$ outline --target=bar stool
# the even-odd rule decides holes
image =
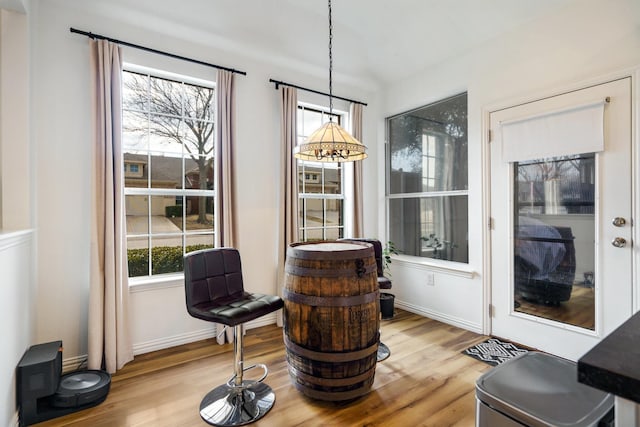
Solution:
[[[187,253],[184,258],[185,287],[187,311],[193,317],[234,327],[234,373],[228,381],[210,391],[202,400],[200,406],[200,415],[205,422],[217,426],[238,426],[253,422],[264,416],[272,407],[275,401],[275,394],[271,388],[262,381],[267,377],[268,369],[264,364],[255,364],[244,368],[243,347],[244,323],[282,308],[284,304],[282,299],[277,296],[244,292],[240,256],[238,250],[231,248],[214,248]],[[253,368],[262,368],[265,373],[257,380],[243,380],[243,372]]]
[[[377,280],[379,289],[391,289],[392,285],[391,280],[384,275],[382,245],[378,239],[366,238],[343,238],[342,241],[366,242],[372,245],[374,249],[374,255],[376,260],[377,270]],[[386,344],[379,342],[377,361],[379,362],[384,360],[390,356],[390,349]]]

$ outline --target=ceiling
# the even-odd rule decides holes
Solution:
[[[379,85],[411,75],[475,48],[530,21],[556,12],[575,0],[332,0],[334,76],[359,80],[364,85]],[[113,14],[138,26],[146,26],[169,36],[202,41],[207,44],[316,74],[328,71],[328,6],[326,0],[174,0],[111,0],[96,2],[87,2],[83,0],[59,0],[65,3],[71,2],[82,8],[101,9],[101,13]],[[118,37],[116,30],[110,37]]]

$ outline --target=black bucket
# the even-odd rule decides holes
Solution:
[[[395,295],[388,293],[380,293],[380,308],[382,319],[392,319],[394,315],[394,303]]]

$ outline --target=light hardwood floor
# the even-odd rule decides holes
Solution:
[[[281,329],[274,325],[248,330],[245,339],[245,361],[266,363],[270,371],[265,382],[274,389],[276,396],[275,406],[266,416],[250,426],[262,427],[317,426],[473,426],[475,414],[474,381],[491,367],[460,353],[467,347],[483,341],[486,337],[397,309],[396,317],[382,321],[382,341],[391,348],[391,357],[377,365],[373,390],[364,397],[348,404],[338,404],[311,400],[303,396],[292,386],[288,375]],[[226,381],[233,371],[232,345],[219,346],[207,340],[138,356],[112,378],[111,390],[106,400],[96,407],[42,423],[37,426],[206,426],[199,416],[199,402],[209,390]]]
[[[569,300],[555,305],[547,305],[528,301],[517,295],[516,300],[520,305],[516,311],[554,320],[584,328],[594,330],[595,326],[595,297],[594,288],[574,285],[572,291],[571,296]]]

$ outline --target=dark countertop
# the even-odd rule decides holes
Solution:
[[[640,404],[640,312],[638,312],[610,334],[578,360],[578,381],[585,384],[616,395]]]

